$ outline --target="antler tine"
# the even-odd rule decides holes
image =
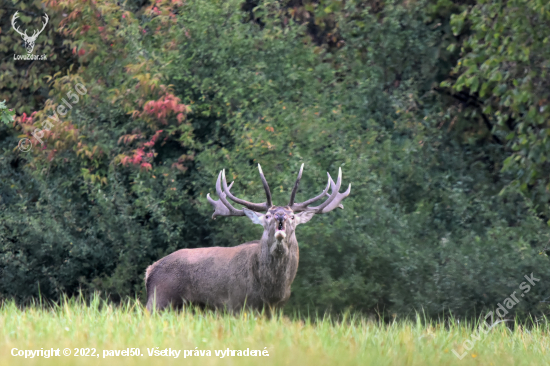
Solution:
[[[207,200],[211,203],[215,210],[212,216],[212,219],[215,219],[217,215],[218,216],[232,216],[232,215],[228,208],[219,200],[214,200],[211,198],[209,192],[207,195]]]
[[[303,162],[299,171],[297,179],[294,186],[293,190],[291,194],[290,199],[288,206],[292,206],[294,203],[295,196],[298,190],[298,187],[301,179],[304,166],[304,164]]]
[[[45,28],[48,23],[49,18],[47,14],[46,13],[44,17],[45,19],[45,23],[43,23],[43,26],[42,31],[41,29],[39,33],[41,33]]]
[[[23,36],[24,35],[23,33],[19,31],[19,27],[16,27],[15,23],[16,19],[18,19],[19,18],[18,11],[16,11],[12,18],[12,26],[14,30],[18,33]]]
[[[208,193],[207,196],[207,200],[211,203],[215,210],[212,216],[213,220],[217,216],[243,216],[245,215],[243,210],[239,210],[235,208],[228,202],[226,198],[226,194],[222,190],[221,184],[222,172],[224,171],[220,171],[216,184],[216,191],[220,200],[213,200]],[[233,184],[232,182],[227,189],[228,193]]]
[[[334,190],[335,184],[333,180],[331,179],[330,178],[331,189]],[[343,209],[343,205],[341,204],[338,205],[339,208]],[[325,195],[328,197],[330,197],[330,194],[328,193]]]
[[[254,211],[266,211],[272,206],[268,205],[270,203],[264,203],[260,204],[254,203],[244,200],[238,198],[231,193],[230,193],[228,188],[227,187],[227,183],[225,175],[225,170],[223,170],[222,173],[222,184],[224,191],[224,192],[227,196],[229,198],[233,201],[246,207]],[[268,199],[270,199],[270,196],[268,196]]]
[[[351,190],[351,183],[350,183],[347,190],[345,192],[341,193],[338,192],[335,197],[333,201],[329,204],[320,212],[318,213],[326,213],[331,211],[338,207],[338,208],[342,209],[344,208],[342,204],[341,205],[341,201],[349,195]],[[331,178],[331,187],[334,194],[335,188],[335,184],[333,180]]]
[[[342,181],[342,175],[341,168],[339,168],[339,172],[337,180],[336,185],[335,187],[332,187],[332,192],[326,201],[325,201],[320,205],[316,207],[307,208],[314,211],[317,213],[322,213],[323,209],[324,209],[330,204],[331,204],[336,197],[340,188]],[[329,182],[332,182],[332,177],[331,179],[330,174],[328,174],[329,176]]]
[[[271,208],[272,206],[272,196],[266,179],[261,168],[260,164],[258,164],[259,173],[261,178],[262,182],[266,195],[266,200],[267,209]]]

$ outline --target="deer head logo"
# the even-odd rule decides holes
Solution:
[[[12,26],[16,32],[20,34],[22,37],[25,43],[25,47],[26,47],[28,53],[32,53],[35,45],[35,42],[38,37],[44,29],[47,24],[49,19],[47,14],[46,13],[44,17],[45,19],[45,23],[43,23],[43,28],[39,31],[34,31],[32,36],[28,36],[26,32],[28,31],[26,29],[24,33],[23,34],[20,30],[19,32],[19,27],[16,27],[15,22],[18,17],[18,12],[16,11],[12,18]]]

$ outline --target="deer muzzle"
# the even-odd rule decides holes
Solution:
[[[286,239],[286,229],[285,225],[286,219],[286,214],[275,214],[276,224],[277,225],[275,235],[275,239],[278,241],[282,241],[285,237]]]

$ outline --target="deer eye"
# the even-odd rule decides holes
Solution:
[[[268,219],[270,218],[270,217],[269,213],[268,215],[265,216],[267,220]]]
[[[293,216],[292,214],[291,219],[294,219],[294,215]]]

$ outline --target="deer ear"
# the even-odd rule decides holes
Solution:
[[[245,207],[243,210],[247,217],[255,224],[259,224],[263,226],[264,224],[264,215],[260,214]]]
[[[311,211],[303,211],[303,212],[296,214],[296,224],[303,224],[308,222],[315,214],[315,212]]]

